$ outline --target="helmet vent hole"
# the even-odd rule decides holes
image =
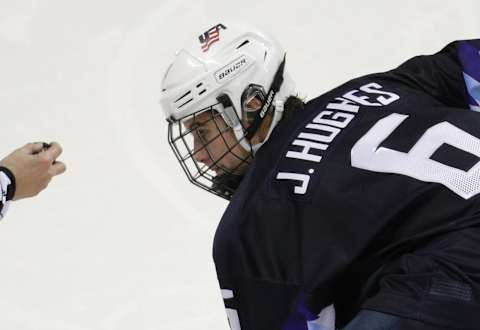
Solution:
[[[249,43],[249,40],[247,40],[243,41],[239,46],[238,45],[236,49],[238,49],[244,46]]]
[[[180,108],[184,107],[186,105],[192,101],[193,101],[193,98],[190,99],[184,103],[177,107],[179,108],[176,109],[180,110]]]
[[[205,93],[206,91],[206,89],[204,89],[200,92],[199,92],[198,96],[199,94],[199,96]]]
[[[188,91],[183,95],[176,100],[175,103],[181,100],[187,96],[192,92],[190,90]]]
[[[204,84],[201,82],[195,86],[197,87],[195,88],[198,88],[202,86]]]

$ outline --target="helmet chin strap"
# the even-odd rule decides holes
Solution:
[[[253,147],[250,142],[245,136],[245,131],[243,125],[239,122],[233,129],[233,131],[241,147],[242,147],[248,152],[254,153]]]
[[[217,97],[217,99],[223,108],[222,117],[228,126],[230,126],[232,129],[236,138],[240,145],[242,147],[248,152],[252,152],[252,148],[249,140],[245,138],[245,130],[236,112],[230,99],[227,95],[223,94]]]
[[[243,179],[243,175],[225,174],[221,174],[214,177],[211,189],[220,194],[227,199],[231,199],[231,198]]]

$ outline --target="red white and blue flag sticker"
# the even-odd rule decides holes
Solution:
[[[198,37],[201,45],[201,48],[203,52],[207,52],[210,48],[211,45],[220,40],[220,29],[226,29],[226,27],[222,24],[217,24],[217,25],[211,28]]]

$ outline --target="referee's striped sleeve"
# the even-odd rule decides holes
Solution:
[[[4,217],[8,209],[11,200],[15,192],[15,177],[11,171],[4,167],[0,167],[0,191],[1,195],[0,202],[0,220]]]

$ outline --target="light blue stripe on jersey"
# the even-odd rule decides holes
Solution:
[[[468,93],[469,93],[470,99],[470,108],[475,111],[480,111],[480,82],[476,80],[472,77],[467,74],[468,73],[464,73],[464,77]]]

